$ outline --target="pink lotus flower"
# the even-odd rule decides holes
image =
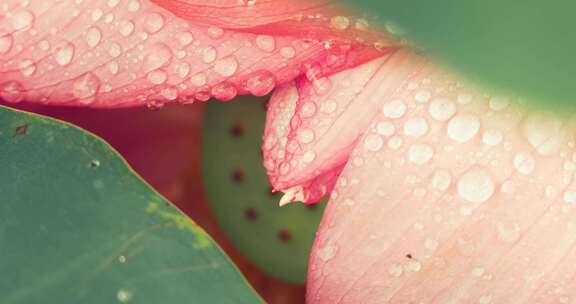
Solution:
[[[4,0],[0,8],[0,97],[9,102],[24,101],[109,108],[144,105],[156,107],[164,103],[203,101],[213,97],[227,102],[239,94],[265,95],[275,89],[269,105],[263,148],[266,166],[274,189],[287,193],[282,203],[299,200],[312,203],[325,196],[331,195],[311,256],[308,283],[308,303],[568,303],[576,300],[576,232],[575,142],[570,124],[550,114],[527,112],[516,100],[483,93],[434,66],[428,59],[409,50],[387,34],[378,34],[362,19],[346,17],[346,12],[327,1],[253,1],[223,0],[210,2],[191,0],[28,1]]]

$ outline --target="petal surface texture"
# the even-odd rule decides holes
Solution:
[[[552,115],[529,113],[512,105],[512,99],[480,93],[425,64],[399,87],[394,96],[383,103],[349,157],[358,161],[347,163],[334,188],[317,237],[309,266],[308,303],[572,303],[576,298],[574,287],[576,276],[576,188],[574,183],[575,161],[573,127]]]
[[[9,102],[25,101],[99,107],[112,107],[162,104],[168,102],[183,102],[204,101],[212,97],[228,102],[239,94],[267,95],[278,85],[292,80],[314,66],[327,76],[383,55],[367,41],[372,34],[365,29],[365,41],[357,41],[351,33],[358,30],[350,27],[335,29],[326,18],[293,20],[295,14],[306,14],[310,6],[288,1],[274,2],[281,12],[283,7],[290,13],[276,15],[271,19],[267,17],[274,10],[271,1],[231,10],[224,7],[231,1],[216,1],[208,5],[193,1],[187,2],[138,0],[112,1],[89,0],[83,1],[29,1],[5,0],[0,8],[0,98]],[[273,25],[287,19],[300,25],[298,30],[278,32]],[[252,21],[251,31],[229,24],[235,14]],[[191,11],[204,12],[196,17],[190,16],[182,17],[182,13]],[[331,10],[328,6],[319,4],[314,11],[322,10],[329,14]],[[316,28],[328,28],[324,33]]]
[[[398,51],[372,61],[358,67],[341,72],[328,77],[320,78],[314,73],[309,73],[277,89],[269,104],[263,148],[266,167],[275,190],[284,190],[300,186],[304,188],[305,202],[313,202],[330,191],[343,166],[348,162],[350,152],[373,118],[381,109],[383,102],[391,98],[399,86],[417,69],[419,63],[408,51]]]

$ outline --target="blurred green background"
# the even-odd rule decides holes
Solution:
[[[517,93],[532,100],[538,105],[561,110],[575,110],[574,89],[576,78],[576,37],[574,33],[576,26],[575,10],[576,1],[549,1],[527,0],[523,1],[479,0],[401,0],[345,0],[350,5],[357,8],[361,12],[371,12],[376,15],[381,26],[394,24],[401,28],[407,38],[469,79],[509,93]]]

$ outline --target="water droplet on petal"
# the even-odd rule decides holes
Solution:
[[[257,47],[266,52],[270,52],[274,51],[275,47],[275,41],[274,37],[266,35],[258,35],[255,40]]]
[[[177,73],[180,78],[184,78],[188,76],[190,71],[190,66],[189,64],[185,62],[181,62],[176,65],[176,69]],[[203,85],[202,83],[201,85]]]
[[[408,150],[408,160],[413,163],[419,165],[425,164],[426,163],[433,157],[434,153],[434,151],[431,146],[424,144],[413,144]]]
[[[148,54],[144,57],[143,68],[144,72],[148,72],[152,71],[169,64],[172,58],[172,53],[166,45],[162,44],[156,44],[149,50]]]
[[[164,88],[160,93],[162,96],[168,100],[172,101],[177,99],[178,97],[179,92],[177,88],[175,87],[166,87],[168,88]]]
[[[165,83],[167,79],[167,73],[162,70],[158,69],[150,72],[147,74],[147,78],[150,83],[157,85]]]
[[[364,140],[364,146],[367,150],[375,152],[380,150],[383,146],[384,142],[381,136],[377,134],[368,134]]]
[[[209,27],[207,31],[209,37],[214,38],[212,39],[217,39],[222,37],[224,33],[224,32],[223,28],[211,26],[213,27]]]
[[[238,62],[234,56],[228,56],[221,59],[220,59],[215,63],[214,68],[215,72],[225,77],[227,77],[231,76],[237,71],[238,67]]]
[[[561,145],[564,137],[564,133],[562,129],[562,124],[560,120],[550,117],[531,115],[526,120],[522,128],[522,132],[528,141],[539,154],[547,156],[551,155],[556,152],[557,152]]]
[[[424,118],[420,117],[412,117],[414,118],[409,118],[404,124],[403,130],[406,135],[414,137],[419,137],[424,135],[427,133],[429,129],[427,121]]]
[[[435,98],[431,103],[429,109],[429,115],[436,120],[441,121],[445,121],[451,118],[456,112],[456,107],[454,103],[450,99],[444,98]]]
[[[60,46],[55,49],[55,59],[57,63],[61,66],[65,66],[71,63],[72,60],[74,56],[75,50],[75,46],[70,43],[65,43],[64,45]]]
[[[426,102],[430,99],[432,95],[429,91],[423,90],[422,90],[415,93],[414,98],[417,102],[421,103],[425,103]]]
[[[3,54],[5,54],[11,50],[13,43],[13,36],[10,34],[6,34],[2,36],[0,34],[0,55]]]
[[[283,56],[285,58],[293,58],[295,56],[295,52],[294,48],[290,47],[282,47],[280,51],[281,56]]]
[[[159,31],[163,28],[165,22],[164,18],[161,14],[157,13],[150,13],[146,18],[145,20],[144,27],[146,31],[147,32],[151,34],[155,33]]]
[[[95,97],[100,87],[101,83],[100,79],[92,73],[89,72],[79,77],[73,82],[72,91],[73,96],[77,98],[79,102],[87,104],[94,101],[92,97]]]
[[[129,12],[135,12],[139,10],[141,5],[139,0],[131,0],[128,4],[128,6],[127,7]]]
[[[200,72],[201,73],[194,74],[194,75],[190,77],[190,83],[195,86],[200,87],[205,85],[207,81],[206,75],[204,73]]]
[[[134,32],[135,26],[133,22],[128,20],[123,20],[125,21],[120,22],[119,27],[119,32],[122,36],[127,37],[131,35]]]
[[[482,203],[488,200],[493,194],[495,190],[494,182],[489,174],[483,169],[475,168],[465,173],[459,180],[457,184],[458,194],[465,200],[474,203]]]
[[[405,114],[406,110],[406,106],[401,100],[395,99],[384,104],[383,108],[383,112],[384,116],[390,118],[394,119],[402,117]]]
[[[308,129],[303,129],[305,130],[300,130],[298,133],[298,140],[302,143],[310,143],[314,140],[315,136],[314,132],[312,130]]]
[[[226,82],[222,82],[212,87],[211,92],[212,96],[221,101],[229,101],[235,98],[237,94],[237,89],[230,83]]]
[[[179,42],[181,46],[187,46],[191,44],[189,43],[192,43],[194,39],[193,35],[189,32],[182,32],[177,36],[178,42]]]
[[[535,161],[533,157],[529,154],[525,152],[520,152],[515,155],[513,161],[514,166],[517,171],[522,174],[526,175],[532,173],[535,167]]]
[[[336,254],[336,247],[333,245],[326,245],[318,250],[316,254],[323,262],[326,262],[333,258]]]
[[[256,96],[262,96],[266,95],[271,92],[274,88],[276,84],[275,78],[273,74],[266,70],[262,70],[254,73],[249,77],[246,83],[246,90],[252,94]]]
[[[32,76],[35,72],[37,67],[34,61],[30,59],[24,59],[19,65],[20,72],[25,76]]]
[[[91,27],[87,30],[86,35],[86,42],[89,47],[92,48],[96,46],[100,43],[102,35],[101,31],[99,28],[95,27]]]
[[[509,102],[508,98],[495,96],[497,97],[494,97],[490,98],[489,103],[489,107],[494,111],[500,111],[504,109],[508,106]]]
[[[22,84],[16,81],[9,81],[0,84],[0,98],[6,102],[15,103],[21,102],[24,98],[25,94],[24,86],[23,88]]]
[[[209,63],[213,62],[216,58],[217,56],[217,52],[215,48],[211,46],[204,49],[203,48],[202,55],[202,59],[205,63]]]
[[[19,9],[14,12],[12,16],[12,28],[17,31],[22,30],[26,30],[32,27],[33,26],[35,17],[34,14],[27,10],[25,10]]]
[[[486,145],[495,146],[502,142],[503,138],[503,134],[499,130],[493,129],[489,129],[484,132],[482,136],[482,140]]]
[[[122,54],[122,50],[121,46],[117,43],[112,43],[108,51],[109,55],[114,58],[115,58],[121,55]]]
[[[480,121],[476,116],[468,114],[462,114],[454,117],[449,121],[447,129],[447,133],[448,137],[455,141],[462,143],[466,142],[472,139],[478,132],[480,128]]]
[[[330,26],[337,30],[343,30],[347,29],[350,25],[350,21],[347,17],[343,16],[335,16],[330,19]]]

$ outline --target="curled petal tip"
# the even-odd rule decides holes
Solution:
[[[302,186],[295,186],[284,191],[283,190],[284,194],[280,200],[279,205],[281,207],[286,205],[292,202],[300,201],[304,201],[305,200],[303,188]]]

